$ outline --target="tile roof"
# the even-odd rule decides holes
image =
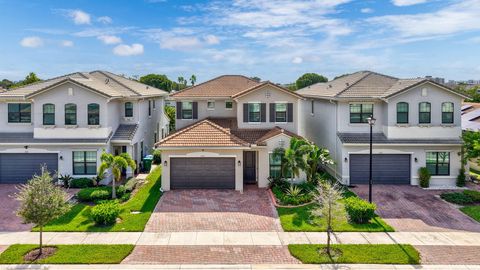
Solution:
[[[178,98],[189,97],[196,98],[207,97],[231,97],[236,94],[253,87],[262,84],[249,78],[241,75],[223,75],[210,80],[200,84],[187,88],[177,92],[170,95],[173,98],[180,97]]]
[[[296,96],[300,98],[302,98],[304,97],[298,94],[294,91],[292,91],[284,87],[280,86],[268,81],[267,81],[251,87],[233,95],[232,98],[236,98],[247,94],[256,90],[260,88],[268,85],[270,86],[278,89],[289,94]]]
[[[280,134],[285,134],[291,137],[301,137],[293,133],[285,130],[279,127],[275,127],[270,129],[238,129],[237,126],[236,118],[207,118],[184,128],[168,136],[156,144],[157,147],[200,147],[204,146],[217,147],[248,147],[251,145],[265,145],[268,139]]]
[[[462,122],[462,130],[467,130],[480,131],[480,104],[476,103],[465,103],[462,107],[462,116],[461,114]]]
[[[460,138],[456,139],[392,139],[388,138],[382,133],[372,133],[372,140],[374,144],[424,144],[428,145],[435,144],[462,144],[462,140]],[[338,133],[337,135],[342,143],[355,144],[368,144],[370,139],[370,133]]]
[[[340,98],[387,98],[420,84],[427,82],[438,85],[451,91],[456,93],[455,91],[443,85],[440,85],[434,82],[424,78],[408,79],[400,79],[393,77],[369,71],[361,71],[342,76],[329,82],[315,84],[304,88],[296,92],[307,97]],[[457,93],[458,94],[463,96],[463,94]]]
[[[112,73],[104,71],[93,71],[91,72],[78,72],[42,81],[17,88],[12,89],[6,92],[1,92],[0,97],[25,97],[27,98],[51,87],[67,82],[71,82],[83,86],[108,97],[131,97],[154,96],[161,96],[169,94],[164,91]]]
[[[117,129],[112,137],[111,141],[125,141],[132,140],[138,128],[138,124],[121,124]]]
[[[106,144],[110,138],[96,139],[77,138],[67,139],[63,138],[55,139],[49,138],[51,139],[42,139],[34,138],[33,133],[0,133],[0,143],[5,143],[3,144],[12,143],[38,144],[46,143],[51,144],[51,143],[68,144],[84,143],[101,144]]]

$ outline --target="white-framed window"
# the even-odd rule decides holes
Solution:
[[[230,110],[234,109],[233,108],[233,101],[228,100],[226,101],[225,102],[225,109]]]
[[[288,122],[287,121],[287,103],[275,103],[275,122],[280,123]]]
[[[95,175],[97,172],[97,152],[95,151],[73,151],[73,156],[72,160],[73,164],[73,174],[76,175]]]
[[[207,101],[207,109],[210,110],[214,110],[215,108],[215,101],[211,100],[212,101]]]
[[[182,104],[181,113],[182,119],[193,119],[193,102],[189,101],[184,101],[180,104]]]
[[[248,122],[252,123],[256,123],[261,122],[261,104],[259,103],[248,103]]]
[[[358,104],[350,104],[350,123],[368,123],[368,118],[373,116],[373,104],[369,103],[364,104],[360,103],[356,103]]]
[[[29,103],[9,103],[8,106],[8,123],[31,123],[31,104]]]

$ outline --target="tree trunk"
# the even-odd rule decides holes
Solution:
[[[331,212],[332,208],[332,204],[330,200],[329,201],[328,209],[327,226],[327,253],[330,257],[331,255],[330,245],[331,241],[331,237],[332,225],[331,227],[332,219],[332,214]]]
[[[115,199],[116,197],[116,193],[115,184],[116,180],[114,175],[112,183],[112,199]]]
[[[43,237],[42,233],[43,235],[43,227],[41,224],[39,227],[39,234],[40,238],[39,241],[40,239],[39,243],[40,241],[39,248],[39,256],[42,255],[42,250],[43,244],[42,237],[43,239],[42,235]]]

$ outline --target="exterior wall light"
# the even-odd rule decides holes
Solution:
[[[164,164],[164,167],[167,167],[168,165],[168,163],[166,159],[163,164]]]
[[[419,162],[418,161],[418,158],[416,156],[414,159],[415,163]]]
[[[345,164],[347,161],[348,163],[348,158],[346,156],[344,159]]]
[[[241,160],[238,160],[237,164],[239,165],[237,166],[241,166]]]

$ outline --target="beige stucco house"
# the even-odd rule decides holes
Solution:
[[[244,184],[253,184],[266,188],[270,175],[280,173],[280,158],[273,154],[274,149],[280,147],[287,148],[291,138],[297,136],[299,130],[300,102],[303,97],[294,92],[269,82],[258,82],[240,75],[225,75],[175,93],[168,98],[176,102],[176,131],[157,143],[155,147],[162,150],[162,186],[164,190],[187,188],[227,188],[242,191]]]

